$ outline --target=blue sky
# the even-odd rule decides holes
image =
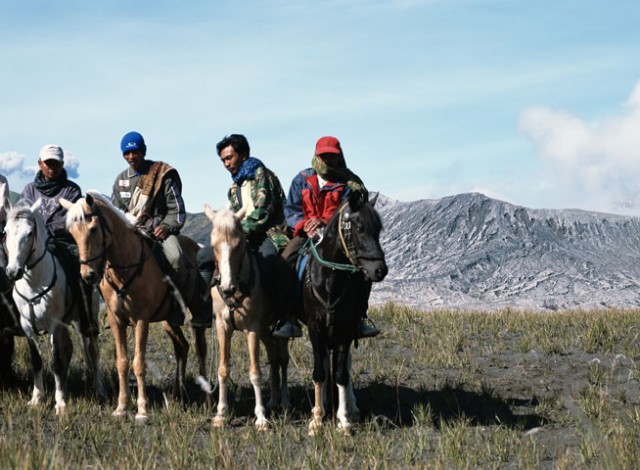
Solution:
[[[149,158],[170,162],[181,173],[188,212],[200,212],[205,202],[216,208],[224,204],[230,177],[215,155],[215,144],[228,133],[244,133],[249,140],[254,154],[278,174],[286,191],[296,171],[309,166],[316,139],[327,134],[340,138],[349,165],[371,189],[403,201],[438,198],[473,190],[526,207],[575,208],[640,214],[640,3],[635,0],[527,1],[504,0],[198,1],[64,1],[1,0],[0,7],[0,171],[9,177],[11,189],[18,192],[32,177],[41,145],[57,142],[67,152],[67,169],[84,190],[97,189],[109,195],[115,176],[127,166],[118,149],[121,136],[134,129],[146,136]]]

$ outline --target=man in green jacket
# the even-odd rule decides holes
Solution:
[[[218,156],[226,169],[230,172],[233,182],[227,194],[233,211],[237,212],[243,208],[247,209],[242,224],[250,249],[256,254],[263,286],[271,301],[275,291],[274,274],[275,264],[280,252],[287,244],[289,239],[286,233],[287,227],[284,214],[285,195],[277,176],[258,159],[250,156],[250,146],[245,136],[238,134],[232,134],[221,140],[216,147]],[[205,247],[198,253],[198,264],[203,278],[210,280],[213,276],[214,264],[211,247]]]

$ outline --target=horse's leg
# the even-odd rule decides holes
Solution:
[[[349,415],[359,418],[360,416],[360,411],[357,405],[353,386],[352,369],[352,353],[350,348],[347,359],[347,363],[348,383],[346,393],[347,402],[346,404]]]
[[[130,392],[128,384],[129,363],[127,351],[126,324],[118,324],[113,315],[109,313],[108,318],[110,329],[114,338],[116,353],[116,365],[119,383],[118,404],[112,415],[118,417],[125,414],[130,404]]]
[[[51,336],[52,350],[52,369],[55,380],[55,407],[56,415],[60,416],[65,414],[66,410],[66,399],[68,371],[73,349],[73,345],[69,333],[68,328],[63,324],[59,324],[54,330]]]
[[[248,331],[246,335],[249,352],[249,357],[250,361],[249,368],[249,373],[250,381],[254,390],[255,402],[255,407],[254,412],[256,417],[256,421],[255,425],[257,430],[266,430],[268,427],[268,423],[265,414],[265,409],[263,403],[261,391],[261,375],[259,355],[260,355],[259,333],[255,331]]]
[[[207,407],[211,407],[211,399],[212,391],[207,371],[206,361],[207,359],[207,354],[206,327],[193,327],[194,339],[195,341],[196,353],[198,360],[199,372],[199,376],[196,380],[197,382],[205,393],[205,398]]]
[[[349,422],[347,405],[348,399],[348,390],[350,381],[349,372],[349,345],[342,344],[338,346],[334,352],[336,356],[335,363],[334,374],[338,389],[338,408],[336,414],[338,421],[338,429],[346,434],[350,434],[351,423]]]
[[[185,385],[186,369],[189,345],[180,326],[175,326],[171,325],[165,321],[162,325],[172,341],[176,358],[176,374],[174,388],[174,394],[180,397],[181,401],[186,401],[186,389]]]
[[[281,401],[281,391],[280,384],[281,380],[280,371],[280,361],[278,347],[276,343],[276,339],[271,336],[270,332],[266,328],[261,334],[261,339],[266,349],[268,361],[270,365],[269,381],[270,387],[270,398],[267,404],[268,409],[274,408],[280,405]]]
[[[290,358],[289,351],[289,339],[280,339],[276,341],[276,346],[278,353],[279,360],[278,363],[281,369],[280,395],[281,397],[281,406],[287,408],[291,408],[291,399],[288,386],[288,367]]]
[[[136,421],[145,421],[148,417],[146,408],[147,402],[147,398],[145,385],[146,377],[146,349],[148,340],[149,326],[149,322],[145,320],[138,320],[135,325],[135,349],[133,363],[133,369],[136,376],[138,392],[137,403],[137,412],[135,417]]]
[[[105,392],[99,369],[99,349],[97,337],[96,335],[85,336],[80,334],[85,360],[87,367],[91,372],[93,377],[93,383],[94,391],[101,402],[105,400]]]
[[[269,381],[271,386],[271,398],[266,408],[272,408],[275,406],[281,406],[285,408],[291,408],[291,396],[289,393],[289,381],[288,377],[289,359],[289,339],[275,338],[268,332],[269,344],[265,343],[267,353],[271,367],[271,376]]]
[[[309,425],[309,435],[315,435],[322,425],[322,420],[325,414],[323,394],[325,394],[324,389],[326,385],[326,381],[328,360],[328,351],[324,341],[320,340],[318,333],[310,331],[310,338],[312,343],[314,362],[314,366],[312,376],[314,383],[314,390],[315,404],[312,410],[312,419]]]
[[[232,330],[225,327],[223,320],[216,319],[216,331],[217,335],[219,360],[218,371],[219,397],[216,416],[212,420],[213,427],[223,427],[228,407],[227,396],[227,382],[229,375],[229,367],[230,351]]]
[[[27,337],[33,372],[33,391],[31,400],[27,403],[30,405],[38,405],[43,397],[44,395],[43,372],[43,364],[42,357],[40,353],[36,337],[27,333]]]
[[[193,327],[194,339],[195,339],[196,353],[198,359],[199,373],[203,378],[207,379],[207,373],[206,364],[207,354],[206,329],[205,327]]]

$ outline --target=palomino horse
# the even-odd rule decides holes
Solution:
[[[260,387],[261,375],[259,356],[259,341],[263,340],[270,364],[270,380],[271,394],[268,407],[282,406],[290,407],[290,399],[287,382],[287,370],[289,357],[287,340],[273,338],[270,333],[269,325],[274,319],[273,309],[262,287],[256,259],[247,245],[241,223],[245,210],[235,213],[228,207],[215,212],[205,204],[205,213],[212,222],[211,243],[215,260],[219,273],[219,281],[212,289],[212,296],[216,320],[216,330],[219,347],[219,365],[218,369],[219,397],[216,415],[213,419],[213,425],[217,427],[223,426],[227,410],[227,385],[232,334],[236,330],[243,331],[247,339],[250,360],[249,369],[249,378],[255,394],[255,425],[258,430],[264,430],[268,428]]]
[[[112,415],[121,416],[125,414],[131,401],[128,384],[129,362],[127,351],[127,326],[133,326],[135,333],[135,351],[133,361],[133,369],[137,379],[138,391],[136,420],[147,419],[147,397],[145,388],[146,368],[146,349],[150,322],[160,322],[172,341],[176,358],[176,372],[175,393],[184,399],[184,383],[189,346],[180,326],[183,320],[172,296],[187,300],[181,303],[190,305],[191,295],[199,295],[194,291],[180,295],[175,291],[173,283],[163,270],[152,250],[154,242],[139,232],[132,221],[104,196],[92,190],[73,204],[63,200],[61,204],[68,209],[67,228],[78,244],[82,277],[88,282],[98,284],[107,308],[107,318],[116,344],[116,360],[119,383],[118,405]],[[204,327],[194,328],[201,376],[205,375],[206,340]],[[185,254],[192,263],[195,272],[195,261],[198,245],[186,237],[181,237]]]
[[[375,200],[363,203],[356,197],[352,197],[338,208],[323,231],[322,238],[316,245],[310,243],[311,250],[303,274],[302,297],[303,307],[300,318],[307,325],[314,356],[313,378],[315,389],[315,403],[312,420],[309,425],[309,433],[314,434],[321,426],[325,411],[322,394],[326,391],[327,374],[331,374],[338,387],[338,408],[336,414],[339,429],[348,433],[350,429],[348,414],[359,413],[356,403],[350,375],[351,364],[350,345],[357,339],[358,321],[366,311],[372,281],[381,281],[386,275],[388,270],[379,240],[382,224],[379,216],[373,207]],[[331,366],[329,371],[330,351],[333,351]]]
[[[46,242],[47,236],[43,220],[38,210],[38,202],[31,207],[21,202],[9,211],[6,226],[6,246],[8,257],[6,272],[9,278],[15,281],[13,289],[13,297],[20,314],[20,323],[28,341],[34,375],[34,385],[32,397],[29,404],[35,405],[39,404],[44,395],[42,358],[38,347],[38,335],[45,332],[51,334],[52,348],[52,368],[55,379],[55,408],[57,416],[65,413],[67,378],[73,347],[67,326],[70,322],[79,331],[79,311],[81,299],[73,299],[73,290],[69,285],[63,268],[59,260],[47,250]],[[94,386],[100,398],[104,399],[104,389],[99,373],[99,352],[96,335],[87,336],[81,335],[84,353],[87,364],[93,374]],[[93,300],[91,308],[92,314],[97,315],[97,298]]]

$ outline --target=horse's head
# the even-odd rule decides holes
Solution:
[[[107,246],[110,242],[110,232],[101,214],[101,210],[95,199],[99,199],[99,194],[88,192],[85,197],[78,200],[74,203],[61,199],[61,205],[67,209],[66,225],[69,232],[77,243],[80,262],[80,273],[85,282],[94,284],[100,280],[104,272]]]
[[[379,215],[375,210],[374,206],[377,196],[370,201],[362,202],[358,196],[349,198],[349,202],[341,206],[337,215],[339,235],[345,252],[351,263],[360,268],[364,275],[365,279],[376,282],[383,280],[388,271],[383,250],[379,240],[382,224]]]
[[[6,237],[5,246],[7,253],[6,274],[12,280],[21,279],[26,269],[33,267],[46,253],[46,233],[43,221],[39,211],[40,200],[30,206],[27,201],[22,200],[9,211],[5,228]]]
[[[211,242],[214,257],[220,276],[220,287],[224,294],[229,296],[234,294],[239,287],[239,277],[246,251],[245,238],[241,223],[245,210],[235,213],[228,207],[214,212],[209,206],[205,204],[205,213],[212,223]]]

